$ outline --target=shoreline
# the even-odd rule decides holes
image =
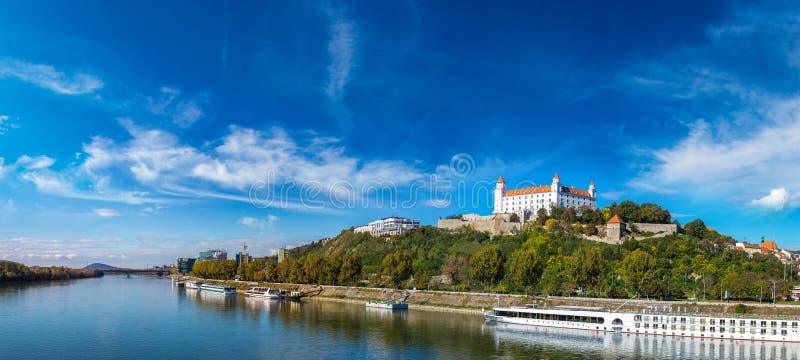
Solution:
[[[481,309],[490,309],[497,306],[523,306],[529,304],[535,304],[542,308],[550,308],[558,306],[574,306],[597,307],[612,309],[622,306],[625,312],[639,312],[698,313],[731,316],[760,316],[800,318],[800,305],[792,304],[771,304],[745,303],[745,313],[737,313],[736,308],[741,302],[703,302],[618,299],[544,296],[530,296],[515,294],[501,294],[465,292],[410,290],[411,295],[407,301],[409,309],[472,314],[481,315]],[[340,286],[322,286],[323,292],[307,299],[320,298],[326,300],[354,303],[365,303],[372,300],[383,300],[399,295],[403,290],[394,289]],[[285,290],[294,289],[305,291],[320,289],[316,286],[306,284],[239,282],[183,277],[189,279],[235,285],[240,293],[252,286],[262,286]]]

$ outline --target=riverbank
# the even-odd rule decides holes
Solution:
[[[800,305],[745,303],[744,309],[740,306],[737,313],[737,306],[741,302],[705,302],[637,300],[570,297],[536,296],[464,292],[409,290],[411,294],[407,300],[410,309],[453,312],[473,314],[480,314],[482,309],[489,309],[496,306],[523,306],[527,304],[535,304],[542,308],[550,308],[558,306],[577,306],[598,307],[611,310],[618,309],[626,311],[643,312],[701,313],[710,314],[741,315],[744,310],[744,315],[794,317],[800,318]],[[372,300],[383,300],[402,295],[404,291],[395,289],[337,286],[323,286],[323,291],[313,298],[352,303],[365,303]],[[229,281],[224,284],[236,286],[241,292],[253,286],[264,286],[278,289],[308,291],[319,289],[315,286],[304,284],[242,282]],[[194,279],[198,281],[220,282],[214,280]]]

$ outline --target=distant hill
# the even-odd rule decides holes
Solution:
[[[94,263],[84,267],[84,269],[92,269],[107,270],[111,270],[118,269],[118,268],[106,264],[98,263]]]

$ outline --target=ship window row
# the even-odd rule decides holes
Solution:
[[[569,322],[578,322],[600,324],[604,323],[604,318],[600,317],[582,316],[563,315],[543,313],[533,313],[509,311],[496,311],[496,316],[512,317],[530,319],[545,320]]]
[[[699,324],[704,325],[708,324],[711,325],[715,325],[726,326],[724,325],[736,326],[736,320],[732,319],[728,320],[724,319],[713,319],[699,318]],[[769,321],[771,322],[763,321],[758,322],[755,320],[749,320],[749,326],[754,327],[758,326],[763,327],[780,327],[785,328],[789,326],[789,322],[785,321],[781,321],[779,325],[777,321]],[[666,323],[675,323],[679,321],[682,324],[687,323],[687,318],[683,317],[679,318],[675,317],[665,317],[653,316],[651,320],[655,323],[663,322]],[[739,326],[747,326],[747,321],[745,320],[739,320]],[[791,328],[798,328],[798,322],[794,320],[791,324]],[[689,318],[688,322],[695,325],[697,318]],[[641,321],[642,317],[638,314],[634,320],[637,321]],[[649,321],[650,316],[645,316],[643,321]]]
[[[710,332],[714,332],[725,333],[727,329],[731,334],[735,334],[737,331],[741,334],[745,334],[748,330],[743,327],[736,328],[732,327],[728,328],[724,327],[717,327],[713,326],[709,327],[703,326],[695,326],[693,325],[689,327],[690,332],[698,330],[701,332],[706,332],[706,328]],[[763,328],[759,329],[755,328],[750,328],[749,332],[752,334],[760,333],[762,335],[768,334],[768,329]],[[670,325],[669,329],[674,330],[687,331],[687,325]],[[780,334],[784,336],[788,334],[788,330],[782,329]],[[644,329],[650,329],[650,323],[644,323],[643,325]],[[659,328],[659,324],[653,324],[651,329],[658,330]],[[667,330],[667,324],[661,324],[660,329],[662,330]],[[769,332],[773,335],[777,335],[777,329],[773,329]],[[635,325],[636,329],[641,327],[641,323],[636,323]]]

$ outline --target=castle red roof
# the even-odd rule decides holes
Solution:
[[[616,214],[607,222],[610,223],[623,223],[622,219],[617,215]]]
[[[505,196],[515,196],[522,195],[543,193],[547,193],[551,191],[551,186],[538,186],[536,187],[524,188],[520,189],[508,190],[506,191]],[[587,197],[591,197],[591,194],[587,190],[579,189],[571,187],[561,186],[561,192],[576,195]]]
[[[497,182],[500,183],[505,183],[505,181],[503,177],[504,176],[500,176]]]
[[[505,196],[514,196],[530,194],[545,193],[550,192],[550,186],[537,186],[539,187],[534,187],[519,189],[510,190],[506,191]]]
[[[555,173],[554,179],[560,179],[559,174],[557,173]]]

